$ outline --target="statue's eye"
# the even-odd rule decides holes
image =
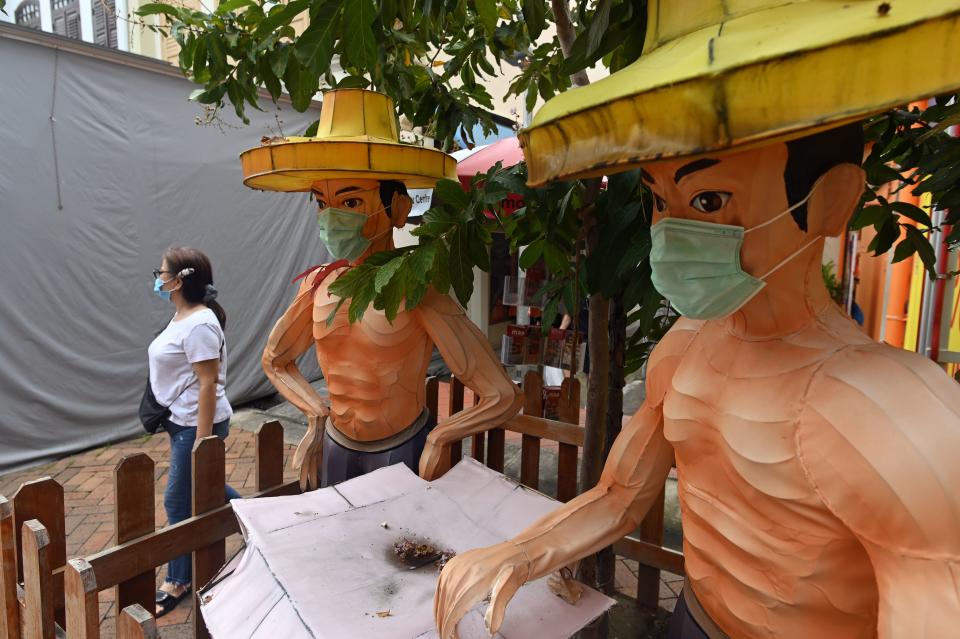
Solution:
[[[322,199],[318,197],[316,200],[319,209],[322,210],[326,208],[327,208],[327,206],[326,202]]]
[[[665,200],[658,195],[654,194],[654,201],[657,211],[661,213],[665,211],[667,206]]]
[[[346,208],[353,209],[360,208],[364,202],[359,198],[349,198],[343,201]]]
[[[724,207],[728,202],[731,196],[729,192],[709,191],[698,193],[691,201],[690,206],[704,213],[712,213],[717,211]]]

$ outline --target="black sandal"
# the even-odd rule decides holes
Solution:
[[[167,614],[171,611],[186,597],[192,593],[191,587],[187,587],[179,596],[160,590],[156,591],[155,603],[159,608],[159,612],[155,611],[155,618],[159,618]]]

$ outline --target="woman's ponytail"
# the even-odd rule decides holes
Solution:
[[[181,291],[185,299],[193,303],[202,303],[213,311],[222,329],[226,329],[226,313],[222,306],[216,302],[218,291],[213,285],[212,267],[209,259],[205,254],[198,250],[186,247],[171,247],[164,254],[164,258],[175,273],[179,273],[183,283]]]

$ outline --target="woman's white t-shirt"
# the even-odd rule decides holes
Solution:
[[[192,367],[194,363],[220,358],[219,373],[216,388],[216,405],[212,422],[217,423],[229,418],[234,413],[225,395],[226,365],[226,347],[223,332],[212,309],[204,308],[181,320],[172,320],[148,347],[149,373],[150,381],[155,397],[159,403],[170,408],[170,421],[181,426],[196,427],[198,415],[199,381]]]

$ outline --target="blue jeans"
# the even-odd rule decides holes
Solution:
[[[165,428],[170,436],[171,442],[171,452],[167,486],[164,497],[164,503],[169,525],[178,523],[192,516],[192,451],[196,436],[196,428],[179,426],[168,420],[165,424]],[[192,576],[192,554],[185,554],[169,562],[167,571],[166,582],[182,586],[190,584]],[[230,419],[213,424],[213,434],[224,440],[229,433]],[[240,498],[239,494],[229,486],[225,486],[226,500]]]

